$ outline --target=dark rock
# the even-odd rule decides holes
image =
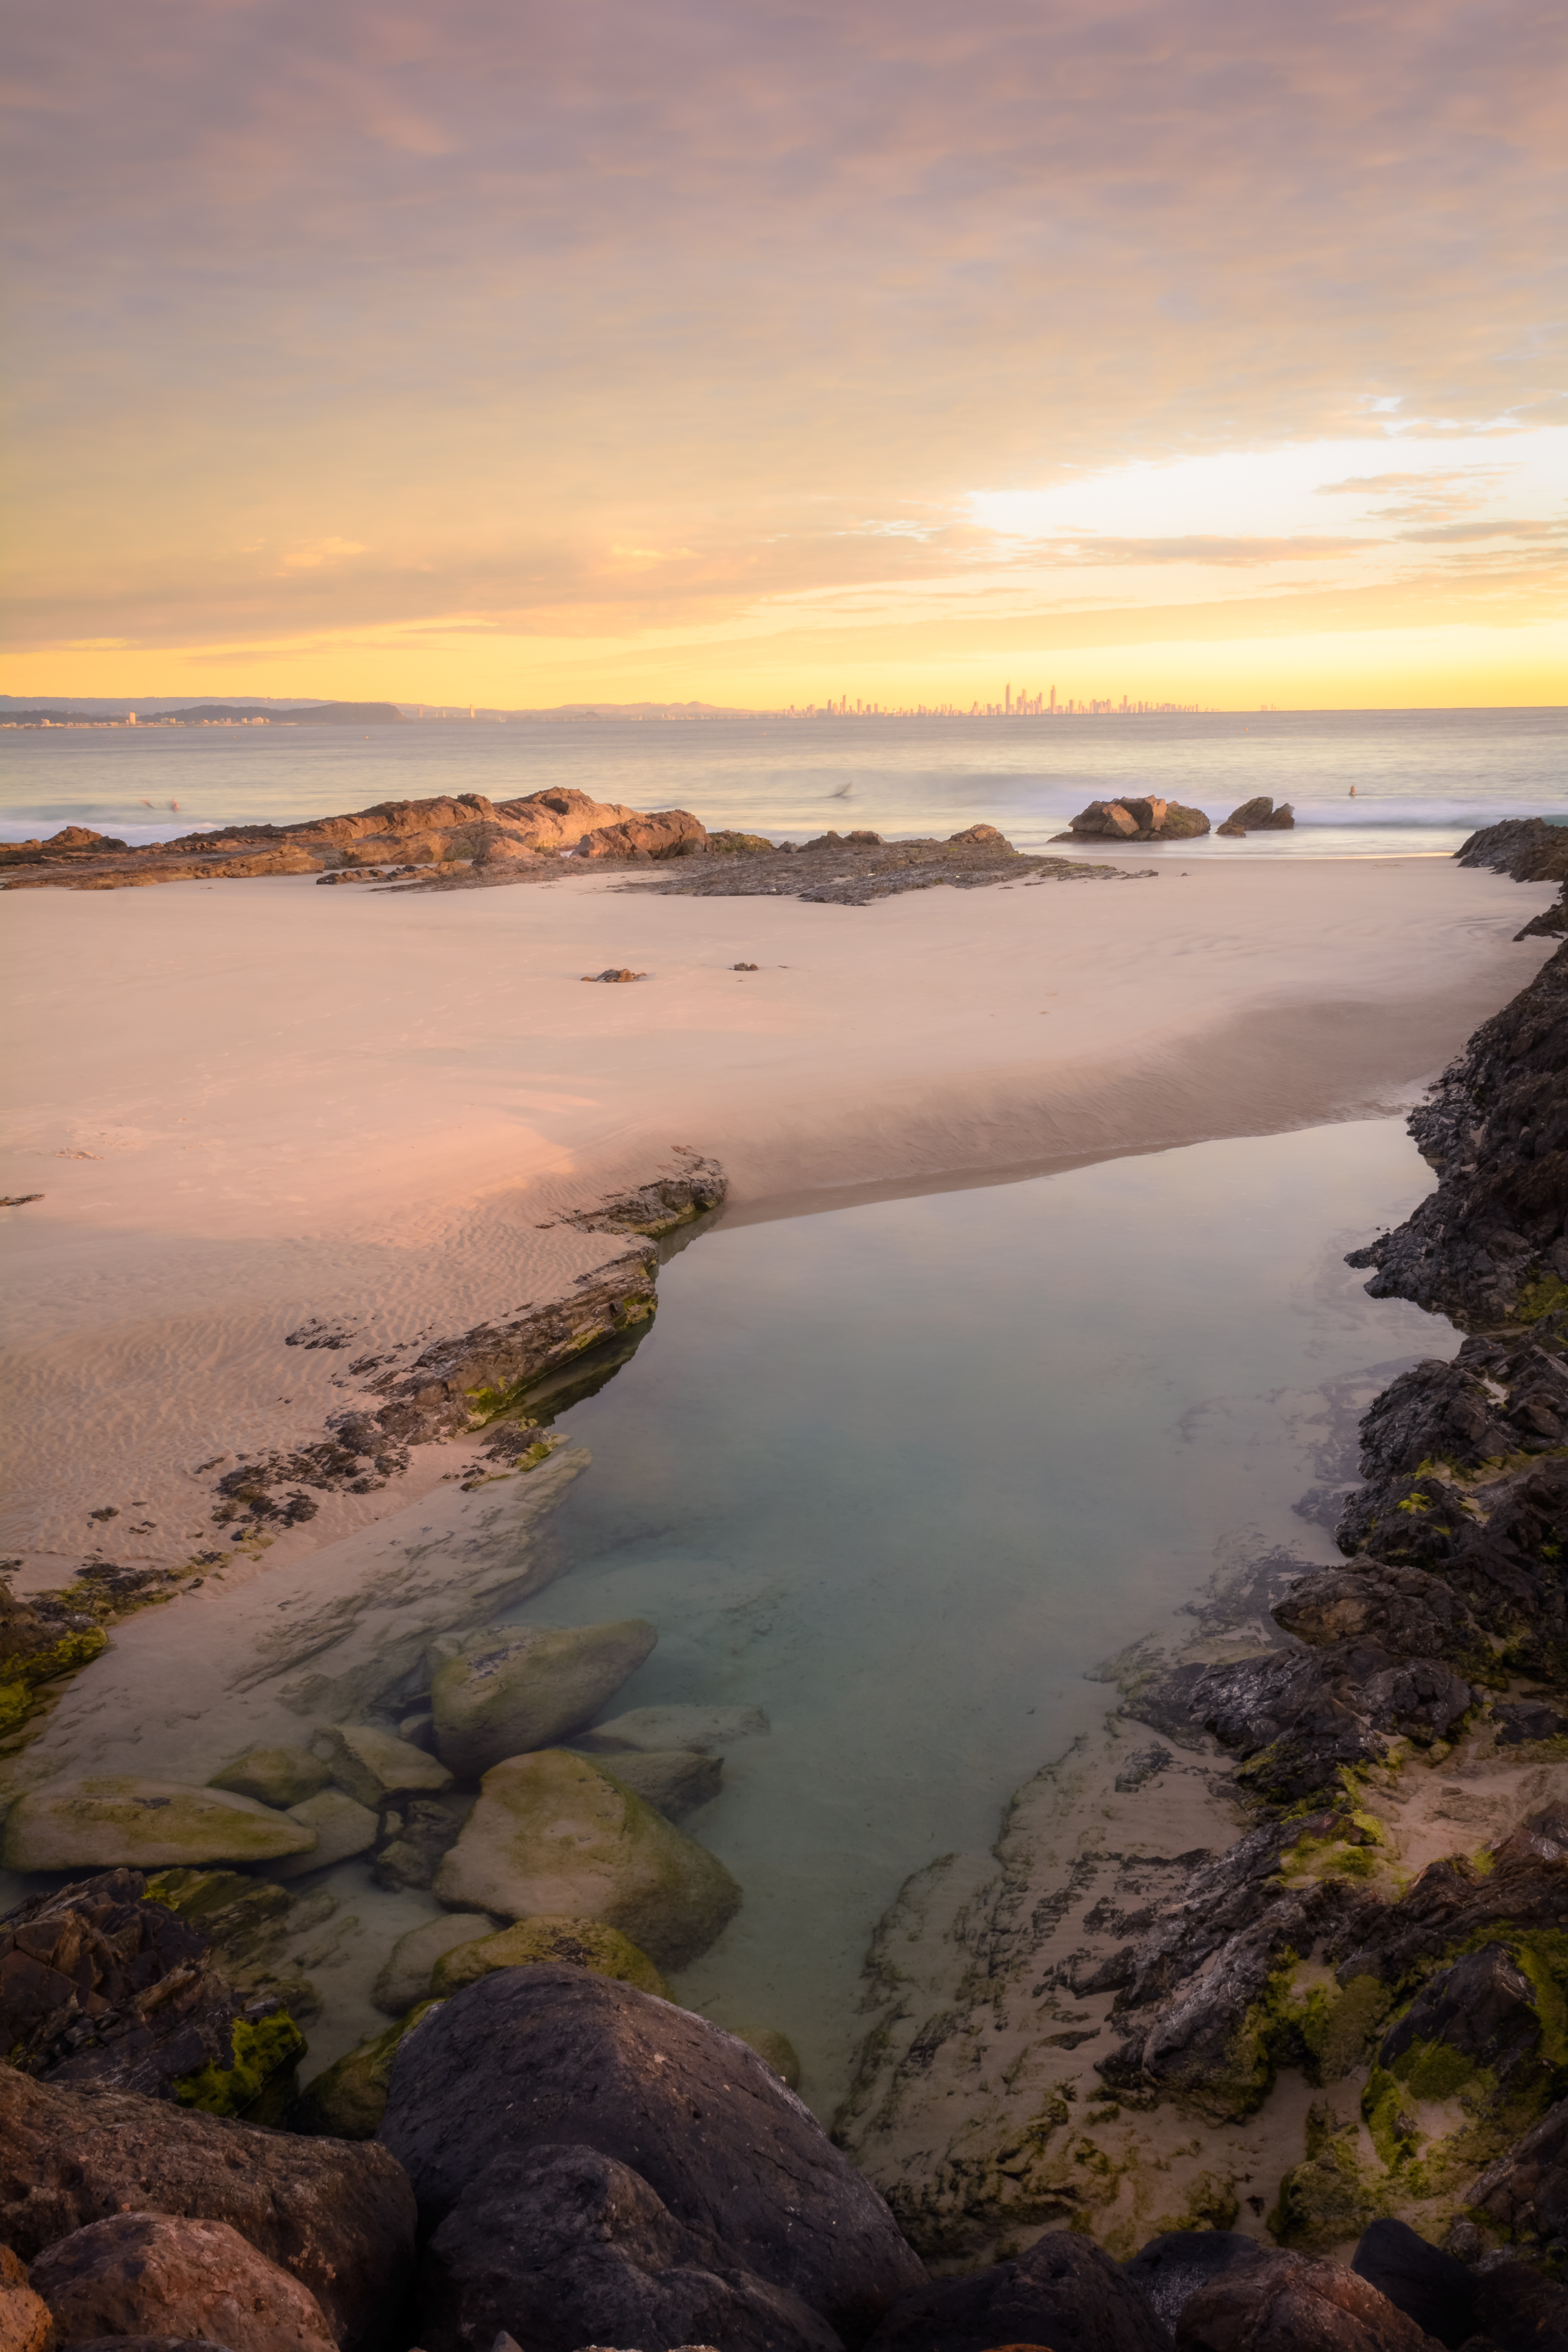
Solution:
[[[913,2291],[894,2305],[872,2337],[867,2352],[988,2352],[994,2347],[1040,2347],[1054,2352],[1165,2352],[1170,2336],[1139,2285],[1098,2246],[1075,2232],[1049,2231],[1018,2259]]]
[[[1489,1869],[1481,1870],[1462,1856],[1447,1856],[1428,1865],[1397,1901],[1388,1905],[1370,1898],[1348,1909],[1343,1924],[1331,1937],[1325,1952],[1344,1983],[1367,1973],[1394,1986],[1426,1974],[1458,1946],[1517,1931],[1568,1928],[1568,1813],[1556,1804],[1540,1808],[1491,1850]]]
[[[1493,2070],[1500,2085],[1522,2067],[1537,2068],[1542,2029],[1534,1988],[1503,1945],[1491,1942],[1433,1976],[1384,2038],[1378,2053],[1379,2063],[1393,2072],[1415,2045],[1440,2042],[1479,2067]]]
[[[227,2222],[250,2245],[315,2294],[343,2352],[374,2352],[405,2308],[412,2281],[415,2211],[410,2186],[397,2163],[382,2147],[305,2139],[186,2111],[167,2103],[115,2092],[68,2090],[36,2082],[0,2065],[0,2239],[26,2261],[89,2223],[132,2210]]]
[[[900,2237],[885,2205],[763,2060],[742,2043],[693,2015],[625,1985],[574,1969],[538,1966],[493,1973],[444,2002],[398,2052],[381,2139],[408,2169],[426,2227],[438,2225],[495,2159],[564,2142],[592,2147],[640,2175],[679,2223],[719,2239],[734,2264],[797,2296],[850,2342],[858,2342],[895,2298],[922,2280],[923,2267]]]
[[[1515,2242],[1534,2245],[1553,2255],[1568,2250],[1568,2098],[1552,2106],[1537,2124],[1480,2175],[1469,2189],[1465,2203],[1474,2214],[1485,2216]]]
[[[1568,946],[1566,942],[1510,1004],[1479,1029],[1408,1123],[1412,1136],[1439,1175],[1439,1185],[1403,1224],[1351,1256],[1349,1263],[1373,1266],[1371,1295],[1405,1297],[1472,1331],[1493,1329],[1523,1313],[1532,1319],[1563,1303],[1566,1278],[1555,1261],[1568,1194]]]
[[[1352,2265],[1353,2272],[1452,2352],[1472,2333],[1475,2324],[1475,2278],[1467,2265],[1421,2237],[1403,2221],[1382,2218],[1370,2225],[1358,2243]]]
[[[1124,2267],[1125,2274],[1137,2285],[1164,2326],[1173,2329],[1188,2300],[1199,2289],[1232,2269],[1259,2259],[1264,2251],[1256,2241],[1231,2231],[1179,2231],[1165,2233],[1150,2241]]]
[[[839,2340],[826,2323],[795,2295],[743,2270],[714,2234],[678,2221],[639,2175],[591,2147],[549,2147],[531,2153],[500,2155],[471,2184],[432,2237],[419,2281],[419,2340],[428,2352],[488,2352],[502,2330],[534,2352],[572,2352],[587,2345],[721,2345],[724,2352],[838,2352]]]
[[[1176,2352],[1437,2352],[1437,2341],[1363,2279],[1332,2262],[1286,2252],[1269,2252],[1252,2264],[1239,2266],[1192,2295],[1175,2328]]]
[[[229,2347],[214,2344],[211,2339],[161,2336],[116,2336],[74,2340],[69,2352],[229,2352]]]
[[[1274,1605],[1271,1614],[1287,1632],[1310,1645],[1326,1647],[1352,1640],[1373,1640],[1392,1659],[1441,1659],[1464,1664],[1486,1654],[1485,1638],[1461,1600],[1445,1581],[1421,1570],[1395,1567],[1363,1555],[1342,1568],[1321,1568],[1303,1577]]]
[[[1277,808],[1270,796],[1254,796],[1238,806],[1219,828],[1221,832],[1245,834],[1254,830],[1291,829],[1295,823],[1292,804],[1281,803]]]
[[[1475,2283],[1475,2316],[1478,2334],[1493,2352],[1568,2352],[1568,2288],[1514,2259],[1488,2266],[1478,2273]]]
[[[1568,1717],[1559,1714],[1555,1708],[1541,1701],[1521,1700],[1498,1703],[1493,1712],[1499,1746],[1516,1746],[1568,1735]]]
[[[32,2267],[34,2288],[48,2304],[64,2343],[109,2336],[163,2335],[219,2342],[232,2352],[334,2352],[334,2340],[321,2305],[306,2286],[260,2253],[226,2222],[127,2211],[94,2221],[46,2249]]]
[[[463,1825],[463,1809],[441,1803],[438,1800],[400,1796],[388,1801],[380,1810],[378,1835],[370,1871],[377,1885],[392,1889],[430,1887],[443,1857],[456,1843]]]
[[[213,2070],[212,2096],[222,2095],[217,2076],[228,2075],[237,2105],[250,2104],[271,2076],[290,2066],[305,2045],[272,1993],[237,1989],[214,1966],[208,1935],[163,1903],[142,1900],[147,1882],[140,1873],[124,1869],[107,1872],[26,1902],[0,1921],[0,2043],[14,2068],[45,2080],[79,2084],[96,2083],[171,2099],[188,2078]]]
[[[1516,882],[1568,879],[1568,826],[1557,825],[1538,817],[1500,821],[1468,836],[1455,854],[1455,861],[1463,866],[1485,868],[1510,876]]]

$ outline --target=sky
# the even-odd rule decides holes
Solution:
[[[1021,687],[1244,709],[1563,701],[1568,413],[1563,16],[1534,0],[9,0],[4,689],[22,694],[301,694],[526,707],[575,700],[962,702]]]

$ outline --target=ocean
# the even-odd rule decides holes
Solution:
[[[139,842],[237,822],[289,823],[396,800],[475,792],[499,801],[561,784],[638,807],[687,806],[711,828],[731,826],[799,842],[828,827],[941,836],[983,820],[996,823],[1021,849],[1041,849],[1089,799],[1148,792],[1203,808],[1217,823],[1243,800],[1262,793],[1295,806],[1296,830],[1211,845],[1205,853],[1228,856],[1449,855],[1468,832],[1504,816],[1536,814],[1568,822],[1568,708],[1475,710],[1227,713],[987,719],[711,718],[689,719],[429,719],[358,732],[339,727],[8,730],[0,734],[0,838],[19,840],[78,823]]]

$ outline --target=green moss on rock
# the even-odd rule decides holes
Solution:
[[[530,1917],[512,1927],[452,1948],[437,1959],[429,1979],[430,1992],[437,1997],[450,1994],[502,1968],[541,1964],[573,1965],[668,2000],[672,1998],[668,1985],[648,1957],[625,1935],[597,1920],[556,1916]]]
[[[214,2116],[237,2117],[250,2111],[277,2075],[293,2068],[307,2051],[306,2038],[285,2010],[256,2021],[237,2020],[231,2028],[231,2064],[226,2068],[212,2063],[174,2083],[175,2095],[181,2105]]]
[[[439,2002],[426,2000],[381,2033],[350,2051],[306,2085],[289,2116],[289,2126],[297,2132],[348,2139],[370,2139],[376,2134],[384,2115],[393,2065],[401,2042]]]

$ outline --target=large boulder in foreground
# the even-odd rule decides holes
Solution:
[[[586,1725],[653,1650],[658,1632],[647,1620],[635,1619],[615,1623],[559,1629],[513,1628],[472,1639],[432,1676],[431,1697],[437,1748],[442,1762],[464,1780],[473,1780],[506,1759],[552,1745]]]
[[[1270,2252],[1256,2262],[1236,2267],[1196,2293],[1184,2305],[1176,2330],[1177,2352],[1443,2352],[1439,2343],[1367,2282],[1332,2261]]]
[[[23,1796],[12,1806],[0,1836],[0,1866],[20,1872],[74,1869],[152,1868],[216,1862],[266,1862],[313,1850],[315,1832],[287,1815],[232,1791],[128,1776],[101,1776],[53,1783]]]
[[[421,2272],[418,2336],[426,2352],[487,2352],[504,2333],[532,2352],[574,2352],[584,2345],[721,2346],[724,2352],[841,2352],[839,2336],[799,2297],[736,2265],[733,2256],[711,2233],[677,2221],[641,2176],[589,2147],[560,2147],[496,2158],[436,2231]]]
[[[409,2182],[394,2158],[377,2146],[301,2138],[186,2111],[171,2103],[115,2092],[77,2092],[42,2084],[0,2064],[0,2240],[27,2261],[88,2224],[132,2210],[226,2222],[252,2247],[313,2293],[342,2352],[371,2352],[402,2316],[411,2293],[416,2214]]]
[[[886,2316],[871,2339],[867,2352],[988,2352],[992,2347],[1049,2347],[1049,2352],[1168,2352],[1170,2336],[1140,2289],[1110,2257],[1090,2241],[1068,2231],[1049,2231],[1021,2257],[959,2278],[928,2284],[903,2297]]]
[[[719,2242],[731,2264],[797,2298],[850,2344],[858,2344],[899,2295],[924,2283],[923,2266],[900,2236],[882,2200],[834,2146],[807,2109],[751,2049],[701,2019],[648,1995],[581,1969],[539,1966],[492,1975],[443,2003],[398,2053],[381,2139],[409,2172],[427,2227],[443,2223],[500,2157],[517,2158],[564,2145],[592,2148],[638,2176],[678,2224]]]
[[[680,1968],[709,1948],[738,1908],[742,1893],[723,1864],[585,1758],[549,1749],[511,1759],[485,1774],[479,1801],[437,1876],[434,1892],[444,1906],[519,1920],[539,1916],[582,1917],[618,1928],[662,1968]]]
[[[6,2352],[51,2352],[55,2338],[52,2318],[47,2306],[29,2285],[26,2267],[9,2249],[0,2245],[0,2344]]]
[[[131,2211],[104,2218],[47,2248],[33,2267],[33,2286],[50,2306],[62,2343],[130,2336],[209,2340],[233,2352],[335,2352],[334,2339],[317,2298],[294,2277],[259,2253],[227,2223]]]

